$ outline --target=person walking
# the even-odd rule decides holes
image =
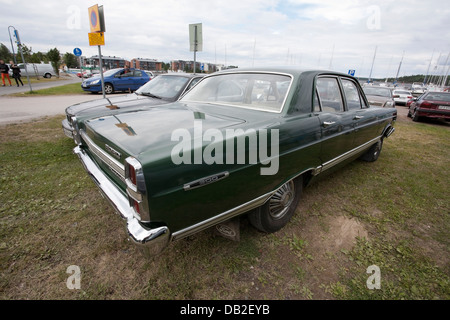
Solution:
[[[4,60],[0,60],[0,70],[2,77],[2,86],[5,86],[5,78],[7,78],[9,82],[10,86],[12,86],[11,81],[9,75],[9,69],[8,65],[5,64]]]
[[[13,72],[13,78],[14,78],[18,88],[19,86],[19,81],[23,87],[23,83],[21,79],[21,72],[19,67],[12,61],[10,61],[10,67]]]

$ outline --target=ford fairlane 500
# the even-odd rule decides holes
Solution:
[[[373,162],[379,157],[384,139],[392,134],[397,114],[395,108],[379,108],[370,106],[359,83],[352,76],[328,71],[303,71],[294,69],[268,68],[264,69],[233,69],[207,76],[177,102],[136,112],[126,112],[87,119],[76,123],[76,138],[78,145],[74,150],[97,185],[116,210],[125,218],[130,238],[152,255],[158,253],[171,242],[247,213],[251,224],[263,232],[275,232],[287,224],[296,209],[303,188],[319,175],[336,165],[359,158]]]

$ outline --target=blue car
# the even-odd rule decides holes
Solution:
[[[118,69],[112,69],[105,72],[104,71],[105,92],[106,94],[110,94],[117,91],[135,91],[150,80],[149,76],[144,70],[134,69],[116,68]],[[96,93],[102,91],[101,80],[100,74],[83,81],[82,86],[82,90]]]

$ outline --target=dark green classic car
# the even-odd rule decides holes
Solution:
[[[141,111],[132,111],[75,121],[77,146],[74,150],[101,191],[126,221],[130,238],[151,254],[157,254],[171,242],[213,226],[219,225],[242,214],[248,214],[251,224],[263,232],[275,232],[284,226],[294,214],[302,189],[320,174],[337,165],[359,158],[368,161],[376,161],[380,153],[384,139],[392,134],[397,114],[395,108],[371,108],[356,78],[337,72],[280,68],[259,69],[232,69],[207,76],[177,102]]]

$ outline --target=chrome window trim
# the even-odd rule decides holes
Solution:
[[[296,78],[291,74],[282,72],[260,71],[237,71],[235,72],[228,72],[215,75],[213,74],[200,80],[203,81],[209,79],[207,78],[215,77],[223,75],[242,74],[266,74],[286,76],[290,78],[290,82],[283,101],[280,106],[279,110],[273,110],[262,108],[254,108],[236,104],[229,104],[221,102],[202,101],[188,100],[184,101],[180,98],[181,102],[205,103],[210,104],[221,106],[226,106],[243,109],[259,111],[266,112],[281,114],[285,108],[285,104],[290,93],[294,78]]]

